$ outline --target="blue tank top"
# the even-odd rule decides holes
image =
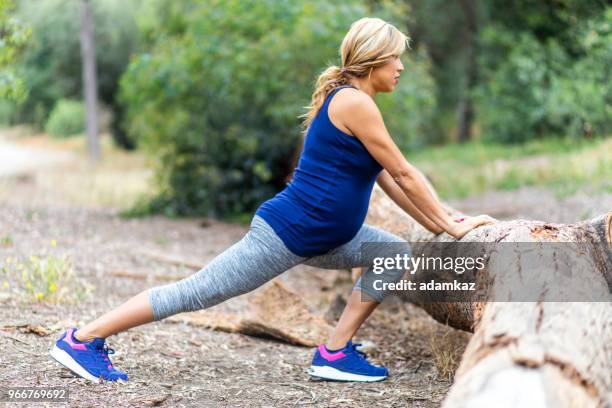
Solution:
[[[299,256],[308,257],[324,254],[332,249],[349,241],[356,235],[362,225],[367,213],[373,185],[382,167],[369,153],[359,139],[342,131],[332,124],[328,115],[328,105],[338,90],[352,85],[335,88],[326,98],[322,106],[311,123],[306,135],[302,152],[292,180],[284,189],[272,198],[261,204],[256,213],[268,223],[291,251]]]

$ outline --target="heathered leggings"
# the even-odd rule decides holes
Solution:
[[[364,224],[352,240],[321,255],[308,258],[299,256],[290,251],[268,223],[261,217],[254,215],[249,230],[242,239],[214,258],[210,263],[192,275],[172,283],[151,288],[148,293],[154,316],[156,321],[178,313],[205,309],[231,298],[253,290],[300,263],[325,269],[342,269],[370,266],[373,260],[361,256],[360,250],[362,242],[395,243],[389,254],[377,253],[376,256],[395,256],[399,243],[406,243],[401,246],[403,252],[410,256],[410,246],[405,240],[393,234],[372,226]],[[353,290],[361,290],[377,302],[382,301],[387,292],[362,286],[360,278]],[[385,281],[398,281],[402,278],[404,270],[385,270]]]

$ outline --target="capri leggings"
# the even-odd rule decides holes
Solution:
[[[154,320],[159,320],[175,314],[208,308],[231,298],[251,291],[299,264],[304,264],[325,269],[345,269],[355,267],[366,267],[372,264],[373,260],[361,255],[361,244],[365,242],[394,243],[391,254],[377,253],[376,256],[396,256],[399,242],[403,252],[410,256],[410,245],[400,237],[375,227],[364,224],[352,240],[322,255],[311,257],[301,257],[290,251],[268,223],[262,217],[254,215],[249,230],[242,239],[217,256],[201,270],[181,280],[149,289],[148,294],[153,312]],[[363,290],[373,301],[381,302],[387,292],[362,286],[361,279],[354,285],[354,290]],[[404,270],[384,270],[385,281],[398,281],[403,277]]]

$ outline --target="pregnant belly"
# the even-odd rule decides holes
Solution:
[[[313,212],[309,212],[301,224],[304,228],[303,233],[318,236],[321,241],[336,245],[347,242],[354,237],[363,224],[367,212],[367,208],[345,207],[322,207],[322,209]]]
[[[286,232],[292,235],[292,238],[304,249],[313,253],[311,255],[324,253],[345,243],[350,241],[358,232],[360,226],[350,225],[344,222],[319,222],[307,217],[298,223],[292,225]]]

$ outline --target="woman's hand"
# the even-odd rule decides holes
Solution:
[[[469,217],[469,216],[458,218],[453,220],[452,229],[448,233],[452,236],[458,240],[462,238],[466,234],[473,229],[482,225],[492,224],[499,221],[487,215],[479,215],[474,217]]]

